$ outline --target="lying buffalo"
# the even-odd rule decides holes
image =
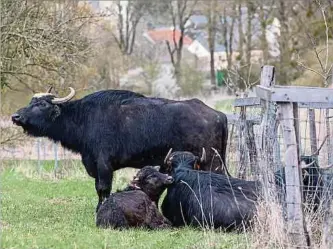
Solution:
[[[302,189],[302,195],[305,207],[307,211],[317,211],[320,205],[323,194],[323,185],[324,187],[322,176],[325,174],[324,169],[319,168],[318,160],[317,156],[309,156],[303,155],[301,157]],[[279,192],[282,199],[285,194],[286,188],[285,171],[285,167],[275,172],[275,182],[278,187]]]
[[[249,225],[256,211],[256,202],[259,194],[260,186],[259,182],[242,180],[228,176],[205,171],[193,170],[193,168],[200,168],[200,166],[205,160],[205,150],[200,158],[189,152],[178,151],[173,153],[169,153],[166,157],[163,171],[169,172],[174,179],[174,183],[168,187],[167,194],[162,204],[162,214],[175,226],[191,225],[200,227],[221,228],[228,230],[238,228]]]
[[[152,229],[159,228],[166,228],[171,227],[171,223],[165,218],[160,213],[157,207],[159,198],[168,185],[170,185],[173,181],[173,177],[158,172],[159,167],[145,166],[137,174],[129,186],[125,190],[111,194],[100,207],[97,213],[96,224],[98,227],[107,228],[118,228],[143,227]]]
[[[131,91],[115,90],[108,90],[96,92],[78,100],[70,101],[75,95],[74,89],[70,88],[71,92],[68,96],[61,98],[55,97],[51,92],[35,94],[29,104],[12,115],[12,119],[15,124],[21,126],[27,134],[37,137],[47,137],[61,144],[68,149],[81,154],[82,161],[89,175],[95,179],[95,186],[99,199],[97,209],[104,199],[109,196],[111,189],[113,172],[124,167],[141,168],[146,165],[161,165],[166,154],[171,147],[177,150],[186,150],[198,154],[203,147],[215,147],[222,157],[222,166],[218,160],[213,161],[213,170],[223,174],[228,172],[225,167],[225,156],[228,133],[226,115],[209,107],[197,99],[193,99],[182,101],[176,101],[158,98],[149,98]],[[205,170],[210,170],[211,163],[201,166]],[[213,158],[214,153],[210,152],[206,155],[209,159]]]

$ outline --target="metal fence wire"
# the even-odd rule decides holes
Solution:
[[[332,146],[333,138],[332,134],[333,124],[333,110],[327,109],[321,109],[299,108],[296,118],[291,119],[298,127],[299,140],[298,143],[299,154],[301,161],[301,177],[300,181],[293,184],[286,185],[285,178],[285,154],[286,148],[283,136],[282,122],[286,120],[278,120],[275,134],[263,134],[262,125],[263,118],[261,106],[257,106],[237,107],[234,114],[228,116],[229,120],[229,138],[227,152],[227,165],[234,176],[245,179],[252,180],[258,180],[263,173],[260,167],[260,160],[264,157],[271,156],[274,162],[266,167],[271,169],[274,175],[274,180],[278,186],[283,185],[284,189],[278,188],[282,205],[295,204],[297,200],[286,200],[284,195],[286,187],[295,186],[302,188],[304,209],[305,211],[316,210],[320,208],[328,193],[325,193],[330,186],[324,186],[324,178],[332,179],[332,173],[326,169],[333,165],[332,156],[333,147]],[[260,151],[261,144],[264,136],[268,136],[272,135],[267,139],[272,142],[273,151]],[[267,155],[272,152],[274,155]],[[333,184],[330,180],[329,184]]]

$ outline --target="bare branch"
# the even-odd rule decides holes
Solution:
[[[324,21],[325,27],[326,43],[326,51],[325,64],[325,68],[324,66],[325,72],[326,72],[328,64],[328,48],[329,40],[329,36],[328,32],[329,32],[328,26],[325,13],[325,9],[321,6],[321,4],[319,0],[316,0],[316,2],[320,8],[322,16]]]
[[[172,64],[175,65],[174,54],[176,50],[176,49],[175,47],[172,51],[169,41],[166,41],[167,49],[168,47],[168,52],[169,52]]]
[[[326,141],[329,136],[327,134],[324,139],[316,152],[315,152],[310,156],[314,156],[319,155],[319,153]]]

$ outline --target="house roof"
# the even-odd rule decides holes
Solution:
[[[173,30],[174,29],[166,28],[161,28],[159,29],[149,30],[147,33],[147,34],[151,40],[155,42],[168,41],[171,43],[173,43],[173,38],[175,35],[175,40],[178,42],[181,35],[181,34],[179,30],[175,30],[175,34]],[[192,39],[185,35],[183,40],[183,44],[185,45],[189,45],[193,42]]]
[[[201,33],[200,34],[196,36],[195,40],[201,44],[207,51],[209,51],[209,47],[208,38],[207,34],[206,34],[203,32]],[[213,52],[222,52],[226,51],[225,47],[224,46],[220,44],[215,41],[215,51]]]
[[[193,24],[198,25],[206,25],[208,22],[208,20],[206,16],[204,15],[192,15],[189,19]]]

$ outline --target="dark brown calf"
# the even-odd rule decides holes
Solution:
[[[96,226],[104,228],[118,228],[143,227],[152,229],[161,228],[166,228],[171,227],[171,223],[159,212],[157,205],[159,198],[168,185],[173,182],[173,178],[165,174],[159,172],[159,166],[144,166],[136,175],[128,187],[122,191],[111,194],[100,207],[97,213],[96,222]]]

